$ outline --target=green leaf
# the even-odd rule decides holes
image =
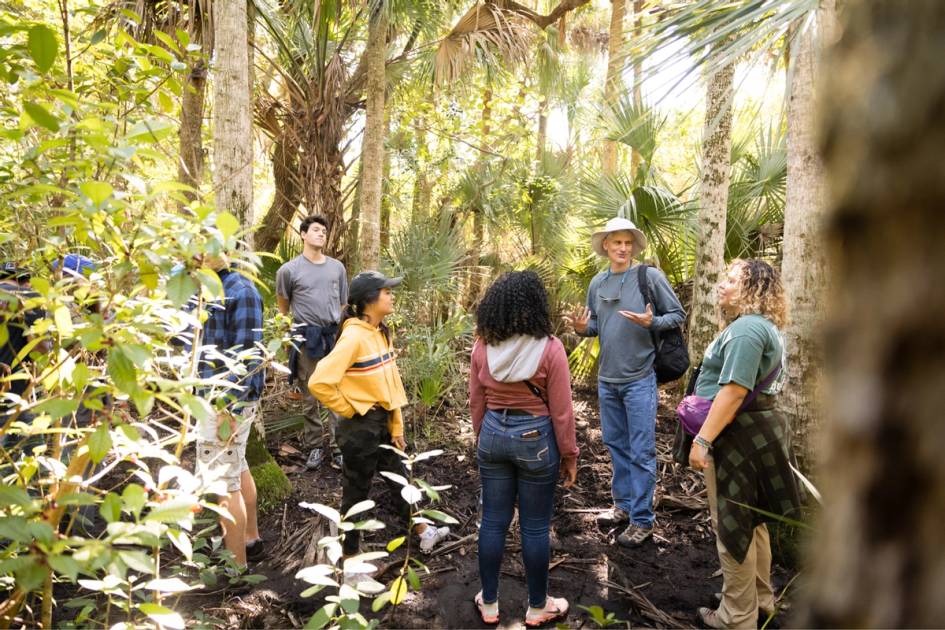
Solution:
[[[169,121],[157,119],[148,119],[136,123],[127,134],[126,139],[138,142],[157,142],[170,135],[174,130],[173,124]]]
[[[17,587],[26,592],[34,590],[40,587],[47,577],[49,570],[47,566],[38,563],[35,561],[15,572],[15,579]]]
[[[403,544],[406,540],[406,536],[401,536],[394,539],[389,542],[386,547],[388,552],[393,552]]]
[[[168,280],[166,288],[168,297],[175,307],[180,307],[190,299],[199,288],[196,282],[187,272],[181,272],[171,276]]]
[[[81,492],[73,492],[65,495],[57,500],[57,504],[66,506],[73,505],[82,506],[93,505],[97,503],[97,498],[93,495]]]
[[[54,420],[72,414],[78,408],[79,400],[73,399],[65,399],[53,398],[44,401],[35,407],[35,413],[48,413]]]
[[[240,222],[233,214],[224,211],[219,213],[216,220],[216,224],[225,239],[228,239],[234,235],[240,228]]]
[[[196,504],[194,501],[187,499],[175,499],[160,504],[151,510],[144,520],[147,521],[156,521],[168,523],[177,523],[185,521],[192,514],[192,510]]]
[[[2,485],[0,488],[0,507],[12,506],[27,507],[32,504],[32,500],[24,490],[18,487],[10,485]]]
[[[117,522],[120,518],[121,506],[121,499],[115,492],[109,492],[99,507],[99,513],[107,523]]]
[[[191,541],[187,533],[179,530],[169,529],[167,534],[172,543],[183,555],[189,562],[193,556],[193,550]]]
[[[126,509],[136,518],[140,515],[140,513],[147,501],[147,495],[144,489],[141,485],[132,483],[126,486],[122,493],[122,500]]]
[[[153,574],[154,570],[153,562],[147,553],[140,551],[121,551],[119,554],[120,559],[131,569],[142,573]]]
[[[416,572],[412,567],[407,567],[407,575],[408,581],[410,585],[415,591],[419,591],[421,588],[420,578]]]
[[[304,627],[307,630],[318,630],[328,624],[331,620],[332,616],[337,608],[337,604],[329,603],[320,608],[309,620]]]
[[[71,556],[57,555],[47,556],[47,561],[54,571],[69,578],[73,583],[76,579],[79,571],[79,564]]]
[[[389,603],[391,599],[391,595],[389,591],[387,591],[377,596],[373,601],[371,607],[373,612],[378,612],[385,606]]]
[[[163,31],[157,30],[152,31],[155,38],[159,40],[167,46],[171,50],[180,53],[180,50],[173,38]]]
[[[32,120],[41,126],[53,132],[58,132],[60,127],[58,119],[46,109],[44,105],[29,101],[23,101],[23,108]]]
[[[92,36],[90,40],[90,44],[93,45],[99,43],[105,39],[107,32],[105,29],[100,29],[95,32]]]
[[[398,605],[403,602],[408,592],[407,584],[403,577],[404,576],[399,576],[391,583],[389,591],[390,595],[390,600],[393,605]]]
[[[84,363],[77,363],[74,368],[71,377],[72,382],[77,391],[83,391],[89,380],[90,372],[88,366]]]
[[[102,461],[112,446],[112,440],[109,429],[108,424],[101,424],[96,429],[88,438],[88,445],[90,458],[96,464]]]
[[[438,510],[428,509],[421,512],[422,515],[438,521],[450,524],[455,524],[459,522],[456,519]]]
[[[133,362],[123,351],[121,347],[113,347],[109,353],[107,364],[108,372],[116,386],[124,392],[129,393],[133,391],[137,388],[137,371]]]
[[[53,312],[56,328],[63,339],[71,337],[73,335],[74,331],[71,314],[68,308],[64,305],[59,305]]]
[[[181,615],[163,606],[148,602],[150,603],[143,603],[139,605],[139,610],[160,626],[177,630],[181,630],[185,627],[185,623]]]
[[[0,517],[0,538],[10,539],[17,542],[26,543],[31,542],[31,535],[29,531],[28,523],[26,519],[20,516],[14,516],[10,517]]]
[[[43,25],[36,25],[31,28],[28,34],[28,50],[40,73],[45,73],[51,68],[56,58],[58,50],[58,43],[54,33],[51,29]]]
[[[92,181],[83,183],[79,185],[80,190],[96,205],[100,205],[112,195],[113,189],[111,185],[105,182]]]

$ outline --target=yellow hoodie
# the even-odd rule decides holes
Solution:
[[[395,360],[394,350],[383,334],[377,327],[357,318],[350,318],[343,323],[342,332],[333,350],[319,361],[308,383],[308,387],[313,396],[334,412],[346,418],[365,413],[376,404],[391,412],[389,426],[391,437],[402,436],[404,432],[401,409],[407,402],[406,394]]]

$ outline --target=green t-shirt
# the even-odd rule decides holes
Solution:
[[[694,394],[710,400],[715,398],[722,386],[732,382],[752,391],[757,383],[767,377],[783,357],[783,343],[780,332],[775,325],[763,316],[752,314],[741,316],[724,329],[706,350]],[[774,394],[780,390],[784,369],[766,390],[765,394]]]

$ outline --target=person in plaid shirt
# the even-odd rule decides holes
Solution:
[[[263,304],[260,294],[251,281],[230,268],[226,256],[208,260],[208,265],[216,271],[223,285],[224,300],[207,305],[209,316],[203,328],[200,344],[202,348],[198,370],[201,378],[221,377],[236,385],[221,393],[215,390],[212,396],[218,404],[223,397],[225,407],[217,412],[216,417],[204,422],[198,421],[197,452],[197,471],[212,479],[223,479],[228,494],[221,499],[221,505],[229,511],[234,520],[222,519],[225,546],[234,556],[238,565],[245,566],[248,558],[256,559],[262,555],[263,543],[257,526],[256,489],[246,458],[246,448],[250,430],[258,412],[258,401],[262,393],[265,377],[255,345],[262,340]],[[233,360],[239,361],[245,369],[233,369]]]

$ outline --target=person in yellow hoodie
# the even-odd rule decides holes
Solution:
[[[387,471],[406,476],[406,469],[396,453],[379,446],[389,443],[402,451],[406,449],[401,408],[408,402],[396,362],[390,332],[383,319],[393,312],[394,297],[391,289],[401,283],[402,277],[388,278],[376,270],[359,273],[352,279],[348,296],[348,303],[342,315],[341,332],[333,350],[319,361],[308,383],[311,394],[330,410],[340,415],[335,437],[343,456],[343,477],[342,514],[368,497],[375,471]],[[449,527],[433,527],[420,523],[413,528],[420,537],[420,551],[429,552],[449,534]],[[347,557],[358,553],[360,536],[356,529],[345,533],[342,552]],[[385,478],[405,520],[410,516],[410,505],[401,497],[401,485]]]

